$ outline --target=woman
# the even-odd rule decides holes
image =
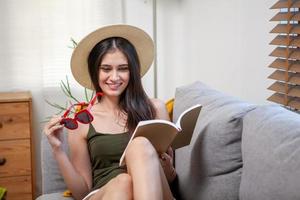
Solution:
[[[78,127],[72,130],[68,130],[68,140],[70,152],[70,159],[62,149],[60,135],[65,125],[61,117],[55,115],[46,125],[44,129],[67,186],[71,191],[75,199],[157,199],[173,199],[168,183],[172,182],[177,175],[173,166],[173,153],[171,148],[164,154],[158,156],[152,145],[146,138],[138,137],[131,142],[126,152],[125,158],[126,166],[120,167],[118,163],[132,133],[139,121],[157,118],[162,119],[169,119],[164,103],[156,99],[149,99],[145,93],[140,79],[147,71],[153,61],[153,43],[150,37],[141,29],[127,25],[113,25],[101,28],[91,33],[80,42],[73,53],[71,61],[71,68],[75,79],[83,86],[94,90],[100,95],[97,102],[89,109],[94,121],[90,123],[78,123]]]

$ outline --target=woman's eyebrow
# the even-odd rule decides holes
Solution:
[[[127,68],[128,64],[122,64],[117,66],[121,67],[125,67],[126,66]]]
[[[126,66],[127,68],[128,64],[126,63],[127,64],[123,63],[125,64],[116,65],[119,67],[123,67]],[[114,65],[104,64],[99,65],[102,66],[107,67],[111,67]]]
[[[98,66],[105,66],[110,67],[112,65],[106,64],[102,64]]]

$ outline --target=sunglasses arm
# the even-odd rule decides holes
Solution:
[[[80,104],[73,104],[67,109],[69,110],[66,110],[65,114],[64,112],[63,118],[66,118],[70,112],[73,107],[77,105],[82,105]]]
[[[91,108],[95,103],[95,101],[96,101],[98,96],[103,96],[103,93],[101,92],[100,92],[96,93],[96,94],[90,102],[87,108],[87,110],[90,110]]]
[[[70,111],[73,106],[71,106],[64,114],[62,117],[65,118],[67,117]]]

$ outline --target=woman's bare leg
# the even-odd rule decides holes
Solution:
[[[121,199],[128,200],[132,200],[132,182],[131,177],[127,174],[123,173],[125,174],[121,174],[111,180],[96,193],[89,199],[92,200],[117,200]]]
[[[133,187],[133,195],[134,199],[151,200],[155,199],[158,200],[168,200],[173,198],[167,181],[159,160],[157,153],[154,148],[151,144],[146,138],[142,137],[136,137],[130,144],[126,152],[125,158],[128,172],[132,179]]]

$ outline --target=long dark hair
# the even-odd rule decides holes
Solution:
[[[89,74],[96,92],[103,92],[99,85],[98,74],[99,76],[99,67],[105,54],[113,50],[117,49],[121,51],[126,57],[128,61],[130,76],[129,82],[127,87],[120,97],[119,105],[121,110],[127,114],[127,119],[126,126],[130,133],[134,130],[137,125],[139,121],[144,120],[154,119],[156,115],[155,109],[150,100],[146,94],[142,85],[140,73],[140,64],[138,56],[136,51],[133,45],[127,40],[123,38],[119,37],[112,37],[101,41],[93,48],[89,56],[88,60]]]

